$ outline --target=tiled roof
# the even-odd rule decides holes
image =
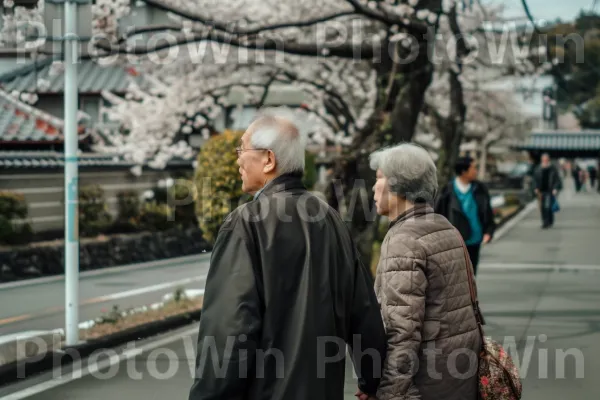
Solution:
[[[8,92],[16,91],[20,92],[45,93],[62,93],[64,88],[64,67],[52,68],[53,60],[49,58],[44,60],[29,64],[18,70],[10,72],[0,76],[0,87]],[[82,60],[77,66],[79,93],[98,93],[104,90],[123,94],[127,89],[131,79],[138,79],[139,73],[133,66],[111,65],[103,66],[92,60]]]
[[[60,152],[48,152],[44,151],[34,152],[6,151],[8,152],[0,152],[0,169],[38,168],[43,169],[64,168],[64,154]],[[78,165],[80,168],[95,167],[117,167],[130,168],[135,165],[131,162],[126,160],[120,155],[93,153],[81,153],[78,157]],[[187,160],[173,159],[167,166],[191,167],[194,160]]]
[[[548,151],[552,150],[565,151],[600,151],[600,131],[580,131],[576,132],[560,131],[555,132],[534,132],[522,143],[517,144],[515,147],[523,150],[533,150]]]
[[[7,93],[0,90],[0,142],[59,142],[63,140],[63,133],[62,135],[63,124],[62,120],[33,107],[16,99]],[[80,133],[85,131],[82,126]],[[80,135],[80,140],[86,136]]]

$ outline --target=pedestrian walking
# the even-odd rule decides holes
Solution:
[[[475,160],[469,157],[462,157],[455,163],[455,171],[456,177],[449,182],[440,192],[435,207],[436,212],[445,216],[460,232],[467,246],[468,252],[472,262],[475,274],[477,274],[480,254],[482,244],[487,244],[492,240],[496,226],[493,213],[489,191],[483,183],[477,180],[478,169]]]
[[[575,189],[576,192],[580,192],[582,187],[581,176],[581,171],[582,171],[580,167],[576,162],[572,171],[572,177],[574,181]]]
[[[593,190],[596,186],[597,175],[598,171],[595,165],[590,165],[588,168],[588,173],[590,180],[590,188]]]
[[[382,400],[402,399],[413,400],[477,400],[478,394],[477,361],[482,342],[470,296],[468,274],[474,273],[468,264],[461,235],[444,216],[435,213],[432,205],[437,187],[437,173],[435,164],[425,149],[412,144],[403,144],[371,154],[371,168],[375,170],[377,179],[373,189],[377,213],[389,218],[390,225],[381,247],[381,252],[376,274],[375,287],[388,337],[387,357],[377,397]],[[359,394],[361,400],[367,397]],[[460,353],[461,357],[451,356]]]
[[[551,164],[549,155],[545,153],[542,155],[540,164],[536,169],[534,176],[534,186],[539,205],[542,221],[542,229],[546,229],[550,227],[554,224],[554,209],[557,195],[562,188],[562,182],[557,169],[554,165]]]
[[[199,329],[195,379],[189,395],[190,400],[258,399],[283,400],[342,400],[344,395],[346,343],[351,346],[360,390],[372,396],[376,394],[387,346],[384,327],[370,272],[361,262],[348,228],[337,212],[316,196],[307,191],[302,182],[304,167],[305,138],[291,122],[280,117],[262,116],[252,123],[244,134],[237,152],[243,191],[254,195],[254,199],[231,212],[220,229],[212,252]]]

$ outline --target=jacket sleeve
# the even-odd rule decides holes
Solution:
[[[414,384],[413,378],[418,368],[418,356],[421,343],[421,334],[424,322],[426,291],[428,283],[424,269],[426,264],[424,255],[417,255],[407,247],[405,251],[396,249],[395,254],[404,254],[383,260],[382,290],[383,294],[381,306],[388,338],[388,351],[382,380],[377,396],[378,400],[411,400],[420,398],[418,390]],[[407,242],[412,239],[395,240],[391,245],[400,247],[404,246],[402,242]]]
[[[351,336],[348,341],[350,352],[358,379],[358,387],[364,393],[374,397],[380,382],[384,362],[386,357],[387,341],[380,308],[373,287],[373,280],[371,274],[363,265],[358,257],[355,268],[355,276],[354,293],[351,314]]]
[[[246,237],[238,228],[223,227],[219,233],[212,252],[211,263],[206,283],[202,312],[200,321],[196,363],[195,378],[189,396],[189,400],[201,400],[244,399],[247,381],[239,371],[248,371],[245,375],[249,377],[254,366],[259,332],[261,328],[261,304],[253,266],[254,257]]]
[[[563,188],[562,179],[559,171],[558,168],[554,167],[555,180],[553,188],[558,191],[561,191]]]
[[[539,177],[539,169],[537,166],[533,168],[532,177],[532,187],[534,190],[538,190],[540,186]]]

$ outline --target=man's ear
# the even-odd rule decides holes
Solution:
[[[276,161],[274,153],[270,150],[268,150],[267,153],[266,158],[266,162],[263,168],[263,173],[267,174],[270,173],[274,172],[276,168]]]

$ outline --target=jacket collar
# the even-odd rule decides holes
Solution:
[[[395,225],[402,224],[407,221],[411,219],[425,215],[434,213],[435,212],[431,205],[424,203],[418,203],[411,209],[406,211],[399,216],[397,218],[390,222],[390,228]]]
[[[480,188],[481,184],[482,183],[478,180],[475,180],[470,183],[472,192],[475,192]],[[454,185],[456,177],[453,177],[447,185],[449,190],[452,192],[454,191]]]
[[[255,194],[254,199],[256,199],[261,195],[270,195],[278,192],[290,190],[295,189],[306,189],[302,181],[302,173],[291,173],[289,174],[283,174],[275,178],[269,182],[261,189]]]

